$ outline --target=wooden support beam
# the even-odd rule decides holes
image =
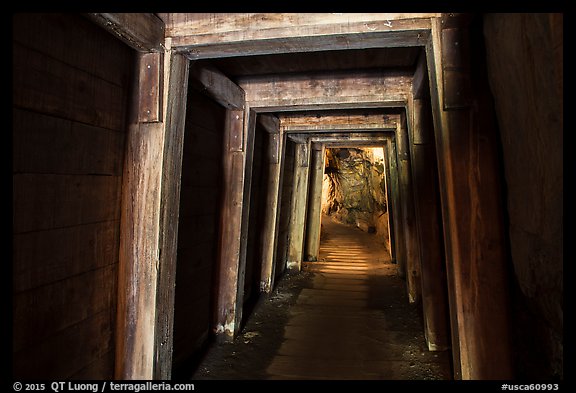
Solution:
[[[342,131],[352,131],[356,130],[373,131],[388,130],[395,131],[400,118],[398,114],[381,114],[359,115],[305,115],[287,112],[280,115],[280,124],[285,132],[319,132]]]
[[[423,50],[419,55],[415,71],[413,76],[412,87],[412,95],[414,99],[420,99],[424,95],[429,96],[428,87],[428,74],[426,60],[426,55]]]
[[[406,282],[408,297],[410,303],[419,303],[421,299],[420,266],[420,254],[417,229],[415,219],[411,166],[409,150],[408,129],[406,119],[402,114],[402,121],[399,123],[396,135],[398,160],[398,174],[399,192],[401,208],[401,217],[403,225],[405,248],[405,258]]]
[[[221,210],[219,252],[219,262],[216,274],[216,288],[218,289],[216,302],[215,333],[219,341],[229,342],[233,340],[240,328],[242,317],[244,282],[250,201],[250,191],[252,172],[252,157],[255,129],[255,113],[247,109],[246,111],[230,110],[226,111],[226,130],[223,173],[223,198]],[[241,146],[237,145],[240,138],[243,142]]]
[[[390,178],[389,184],[391,196],[389,200],[391,207],[393,228],[395,235],[394,250],[395,248],[395,261],[397,265],[397,269],[398,275],[402,278],[406,278],[406,264],[405,235],[401,211],[400,193],[399,190],[396,138],[392,138],[387,144],[386,159],[387,168],[389,168]]]
[[[141,52],[164,52],[164,41],[165,25],[162,20],[152,13],[89,13],[85,15],[134,49]]]
[[[498,135],[493,120],[493,106],[488,99],[488,86],[484,75],[470,75],[478,90],[471,91],[469,96],[458,94],[459,89],[445,90],[447,86],[456,86],[454,79],[459,77],[444,69],[443,58],[460,58],[459,62],[470,62],[462,54],[447,53],[468,45],[469,38],[465,31],[444,33],[441,19],[433,19],[431,40],[426,48],[439,175],[447,268],[455,379],[511,379],[513,374],[510,348],[507,261],[503,198],[500,186],[502,173],[499,163]],[[466,74],[467,67],[463,66],[461,75]]]
[[[394,214],[394,210],[392,207],[393,202],[392,199],[391,173],[390,166],[389,154],[389,149],[390,141],[387,141],[383,146],[385,178],[386,188],[386,203],[388,215],[388,234],[390,254],[392,262],[395,263],[397,258],[396,251],[396,236],[394,228],[394,222],[395,218]]]
[[[172,328],[177,229],[178,225],[179,191],[186,95],[188,60],[179,55],[166,55],[164,67],[164,110],[168,115],[165,122],[143,123],[138,121],[138,108],[140,101],[136,93],[133,99],[131,112],[136,116],[129,123],[123,179],[119,266],[116,341],[116,379],[139,379],[166,378],[170,376],[172,344]],[[138,92],[139,77],[137,72],[135,87]],[[147,55],[141,55],[140,62],[145,61]]]
[[[442,245],[440,201],[438,194],[436,156],[432,138],[424,138],[415,136],[433,134],[433,129],[430,102],[427,94],[425,99],[414,99],[411,108],[412,125],[409,129],[410,150],[416,226],[419,238],[421,271],[422,299],[422,305],[425,335],[428,347],[432,351],[445,350],[449,348],[450,344],[446,270]],[[428,84],[426,79],[423,86],[428,90]]]
[[[279,118],[273,115],[267,114],[262,114],[257,117],[257,120],[262,127],[269,133],[274,134],[278,134],[280,129],[280,122]]]
[[[405,72],[392,72],[384,73],[380,71],[346,72],[340,72],[307,74],[305,78],[299,75],[250,76],[238,79],[238,84],[246,93],[246,99],[252,108],[258,111],[276,111],[314,109],[346,109],[354,108],[393,107],[404,106],[409,92],[411,90],[412,74]]]
[[[223,160],[223,197],[221,205],[219,252],[215,286],[217,290],[215,325],[215,334],[226,342],[233,339],[236,329],[238,308],[237,297],[240,286],[238,282],[240,258],[242,209],[244,182],[244,153],[238,150],[233,140],[239,135],[243,133],[244,123],[244,112],[240,110],[227,110],[226,115]]]
[[[424,45],[429,35],[430,25],[430,18],[439,15],[432,13],[411,14],[389,13],[277,13],[272,14],[260,13],[232,13],[206,14],[175,13],[159,15],[167,25],[167,36],[172,37],[174,44],[192,60],[206,58],[233,57],[239,54],[256,55],[333,50],[419,46]]]
[[[390,133],[376,133],[373,135],[367,134],[354,136],[353,133],[330,134],[326,133],[327,134],[310,134],[310,137],[306,138],[305,140],[315,143],[332,144],[346,144],[350,145],[359,144],[365,145],[369,144],[382,146],[384,142],[391,138],[394,134]]]
[[[188,69],[189,61],[181,55],[173,54],[169,63],[170,71],[170,78],[168,82],[165,124],[165,136],[162,171],[162,179],[160,201],[160,225],[158,279],[156,298],[155,357],[153,379],[169,380],[171,376],[173,345],[173,331],[178,230],[183,147],[185,125],[188,79]]]
[[[294,184],[292,194],[292,201],[289,228],[287,266],[288,269],[300,271],[303,258],[304,238],[306,219],[306,211],[308,192],[308,181],[310,154],[309,143],[298,143],[296,146],[294,166]]]
[[[141,60],[139,63],[140,68],[139,73],[140,77],[139,88],[139,103],[138,120],[140,123],[153,122],[158,122],[162,121],[162,113],[163,105],[162,101],[163,91],[163,53],[156,52],[146,53],[141,55]]]
[[[245,94],[243,90],[218,70],[212,67],[200,66],[196,63],[192,63],[190,69],[190,74],[192,78],[191,83],[199,90],[203,92],[212,98],[221,105],[228,109],[235,110],[244,110],[245,100]]]
[[[320,247],[321,215],[322,193],[325,159],[325,150],[323,145],[320,145],[315,148],[311,149],[311,164],[309,170],[309,185],[308,206],[304,257],[306,261],[317,261]]]
[[[365,148],[372,147],[382,147],[386,143],[386,139],[382,140],[368,140],[346,141],[331,141],[329,140],[324,143],[325,147],[330,148],[358,148],[367,147]]]
[[[281,153],[283,149],[281,135],[278,128],[278,133],[270,133],[266,136],[269,138],[269,148],[267,156],[267,168],[263,169],[268,171],[268,182],[266,187],[267,193],[265,199],[265,212],[264,221],[262,227],[262,235],[261,250],[262,260],[260,292],[270,293],[274,285],[275,269],[275,260],[277,239],[278,235],[280,190],[281,179],[282,157]]]

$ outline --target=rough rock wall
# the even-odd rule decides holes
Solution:
[[[375,232],[379,234],[379,239],[389,247],[388,230],[388,215],[386,195],[386,188],[383,158],[374,154],[373,149],[352,149],[346,148],[338,149],[326,149],[326,165],[324,179],[322,212],[332,216],[344,223],[357,226],[361,229],[370,232]]]
[[[513,298],[517,361],[519,377],[538,378],[562,377],[563,331],[563,104],[562,94],[563,78],[562,52],[563,48],[562,15],[554,14],[487,14],[483,20],[490,82],[494,97],[501,137],[508,197],[509,233],[516,289]]]

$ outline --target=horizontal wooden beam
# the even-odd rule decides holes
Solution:
[[[263,106],[250,107],[256,113],[300,112],[307,111],[325,111],[365,109],[401,108],[405,106],[406,102],[404,99],[400,100],[388,99],[383,101],[379,99],[373,101],[369,99],[373,97],[361,97],[356,102],[351,99],[343,100],[336,99],[335,101],[346,101],[344,102],[320,103],[314,103],[308,104],[302,103],[294,105],[295,104]],[[264,103],[254,103],[262,105]]]
[[[120,39],[135,50],[143,52],[157,51],[163,51],[164,41],[165,25],[162,20],[152,13],[88,13],[86,16]]]
[[[284,113],[280,115],[280,125],[285,132],[312,132],[316,131],[353,130],[359,129],[366,130],[377,130],[388,129],[395,130],[397,122],[399,121],[399,114],[347,115],[304,115],[296,113]]]
[[[167,25],[167,36],[172,38],[172,46],[184,52],[193,60],[208,58],[231,57],[241,55],[257,55],[331,50],[418,46],[425,45],[429,36],[431,18],[440,15],[435,13],[406,14],[398,13],[233,13],[208,14],[174,13],[160,15]]]
[[[377,141],[365,141],[347,142],[341,141],[343,142],[328,142],[324,144],[325,148],[360,148],[381,147],[385,147],[387,140]]]
[[[404,106],[411,88],[413,74],[406,72],[363,71],[365,72],[347,72],[315,73],[303,75],[293,74],[288,75],[260,76],[247,77],[239,79],[238,84],[246,93],[246,100],[254,110],[260,110],[273,108],[278,110],[278,108],[287,109],[291,108],[300,110],[309,109],[316,110],[329,109],[388,107],[400,107]]]
[[[279,118],[273,115],[266,114],[262,114],[257,116],[258,123],[268,132],[274,134],[279,133],[280,131],[280,122]]]
[[[245,106],[245,95],[244,90],[237,85],[217,69],[211,67],[201,66],[195,63],[191,63],[190,70],[191,84],[198,89],[204,92],[227,109],[236,110],[243,110]]]
[[[382,132],[376,133],[340,133],[318,134],[287,134],[287,137],[297,143],[305,143],[310,142],[315,145],[328,144],[340,144],[355,147],[359,145],[377,145],[382,146],[382,144],[394,136],[392,133]]]

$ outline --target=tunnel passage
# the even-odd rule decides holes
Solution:
[[[396,268],[383,244],[374,240],[376,234],[365,232],[355,226],[343,224],[328,216],[324,216],[320,260],[316,262],[305,262],[301,273],[288,273],[268,299],[260,304],[235,341],[230,344],[211,348],[193,375],[191,379],[355,379],[422,380],[451,378],[449,352],[428,352],[423,333],[422,320],[417,306],[409,304],[402,279],[396,274]]]
[[[242,327],[252,319],[246,305],[259,297],[282,303],[282,288],[299,291],[309,277],[308,262],[319,263],[318,167],[326,144],[383,132],[386,146],[391,260],[403,282],[409,305],[421,304],[427,349],[451,351],[454,379],[563,378],[562,48],[563,14],[357,13],[246,14],[126,13],[38,14],[13,14],[13,157],[12,358],[14,378],[96,379],[170,379],[198,347],[213,337],[224,342],[258,337]],[[197,158],[203,154],[209,155],[212,165]],[[204,137],[193,140],[199,127]],[[209,191],[197,191],[203,181]]]
[[[385,167],[389,164],[383,147],[321,149],[321,166],[313,166],[313,158],[308,163],[311,171],[319,172],[325,186],[320,191],[323,197],[319,251],[314,262],[303,262],[301,272],[290,271],[281,277],[273,294],[261,300],[235,340],[228,345],[212,347],[194,372],[192,379],[451,379],[450,353],[446,351],[430,351],[425,338],[421,305],[409,302],[405,284],[391,258],[389,240],[388,206]],[[294,180],[298,175],[298,156],[286,168],[295,174],[287,179],[292,185],[287,189],[292,193]],[[314,204],[311,183],[308,204]],[[291,154],[298,154],[293,145],[288,144]],[[292,205],[288,204],[283,209],[293,212]],[[386,222],[377,223],[377,218],[384,218]],[[310,183],[315,176],[310,172]]]

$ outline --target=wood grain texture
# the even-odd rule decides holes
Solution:
[[[184,131],[187,99],[188,67],[188,60],[177,54],[172,54],[169,64],[167,103],[165,111],[165,138],[163,150],[162,178],[160,208],[160,220],[158,284],[156,296],[156,314],[154,364],[153,378],[164,380],[170,379],[173,349],[173,334],[176,274],[178,229],[182,165]]]
[[[425,336],[430,350],[446,350],[450,345],[446,268],[443,249],[440,204],[438,192],[436,159],[434,146],[431,139],[426,143],[421,143],[423,139],[416,141],[416,135],[427,134],[433,134],[430,101],[425,99],[413,99],[412,112],[412,126],[409,130],[411,165],[413,183],[415,218],[419,240],[421,257],[420,261],[421,267],[422,302]]]
[[[95,359],[100,359],[113,351],[114,311],[105,310],[71,326],[65,331],[61,331],[40,343],[33,348],[27,348],[13,354],[13,366],[15,370],[19,370],[19,378],[30,380],[70,378],[86,369],[86,365],[92,364]],[[90,373],[90,379],[108,379],[113,363],[107,363]]]
[[[309,188],[307,220],[306,227],[306,237],[304,245],[304,261],[317,261],[320,247],[321,219],[322,188],[323,184],[325,149],[311,149],[311,164],[309,170],[310,181]]]
[[[19,130],[13,134],[12,143],[12,160],[14,173],[56,174],[63,175],[95,175],[118,176],[122,175],[123,154],[125,133],[100,127],[93,126],[32,111],[14,108],[13,113],[13,125]]]
[[[167,13],[158,15],[167,25],[167,36],[173,36],[191,34],[197,35],[210,34],[220,34],[228,32],[234,32],[238,34],[247,29],[251,30],[244,39],[254,38],[248,34],[268,36],[276,32],[272,29],[283,30],[287,36],[295,36],[299,32],[298,28],[313,27],[326,30],[336,30],[338,25],[341,31],[357,29],[364,32],[373,30],[379,23],[391,22],[389,24],[398,23],[405,27],[411,21],[413,27],[423,24],[429,26],[429,22],[416,20],[439,16],[435,13],[299,13]],[[388,30],[395,26],[387,26]]]
[[[397,157],[396,136],[386,144],[387,150],[385,156],[387,161],[385,165],[389,168],[390,180],[388,184],[390,188],[391,197],[389,201],[391,204],[391,209],[393,220],[393,228],[395,236],[394,248],[395,252],[395,261],[397,265],[397,272],[400,277],[405,278],[406,272],[406,264],[405,233],[403,225],[398,178],[398,162]]]
[[[13,178],[13,212],[14,216],[13,229],[14,234],[41,230],[45,230],[118,219],[120,215],[120,208],[118,204],[121,178],[116,176],[94,176],[39,174],[16,174]]]
[[[13,287],[14,293],[18,293],[99,269],[109,265],[118,263],[119,229],[119,220],[112,220],[90,224],[86,224],[43,231],[35,231],[13,235]],[[63,243],[67,247],[62,247]]]
[[[240,110],[244,109],[245,97],[245,92],[215,67],[201,66],[193,62],[191,66],[190,72],[193,79],[191,83],[224,107],[230,109]]]
[[[250,55],[344,49],[354,49],[378,47],[401,47],[422,45],[428,37],[430,26],[430,17],[436,14],[380,14],[360,13],[356,14],[282,13],[271,14],[257,13],[245,13],[229,14],[160,14],[167,26],[167,36],[172,37],[173,45],[186,52],[191,59],[209,58],[233,56],[240,52]]]
[[[177,230],[183,130],[186,100],[187,60],[179,56],[165,56],[163,100],[167,117],[163,123],[139,123],[137,117],[139,101],[137,95],[132,102],[134,118],[130,121],[123,180],[118,303],[116,338],[116,378],[127,379],[141,379],[164,378],[170,374],[170,364],[166,359],[171,357],[171,326],[172,322]],[[140,56],[140,61],[144,61],[145,57]]]
[[[37,52],[15,42],[13,48],[13,84],[19,88],[13,90],[13,105],[25,109],[112,130],[123,130],[125,125],[125,104],[127,97],[127,89],[103,79],[96,78],[91,73],[67,64],[49,56],[41,56]]]
[[[152,52],[141,55],[141,59],[139,63],[139,89],[138,94],[139,98],[138,113],[138,118],[139,122],[159,122],[163,120],[163,103],[162,103],[164,75],[163,70],[163,53],[156,53]],[[176,88],[179,86],[173,86]]]
[[[350,107],[360,108],[378,106],[382,107],[404,105],[407,97],[407,93],[411,88],[412,74],[396,72],[392,73],[372,72],[346,72],[320,73],[301,75],[277,75],[264,77],[260,76],[240,78],[237,83],[246,93],[246,101],[254,108],[266,108],[270,111],[274,108],[298,108],[303,110],[308,107],[339,109]]]
[[[442,26],[440,20],[435,20],[432,27],[432,40],[427,49],[427,54],[439,171],[442,208],[447,262],[449,297],[452,321],[454,356],[455,377],[465,379],[508,379],[512,374],[510,352],[510,336],[508,321],[507,277],[502,198],[499,180],[499,172],[495,133],[490,114],[494,108],[486,102],[486,81],[477,83],[471,98],[475,103],[471,109],[447,110],[443,81],[451,76],[445,72],[441,64],[446,43],[455,44],[442,37]],[[478,109],[485,113],[479,114]]]
[[[280,121],[278,117],[273,115],[262,114],[264,115],[259,115],[257,118],[258,123],[268,132],[274,134],[275,134],[279,133],[280,125]]]
[[[398,160],[398,175],[400,211],[401,215],[402,225],[404,232],[405,249],[406,287],[408,295],[408,299],[410,303],[419,304],[421,299],[420,245],[418,241],[418,234],[415,219],[412,176],[411,173],[411,161],[409,149],[408,129],[406,119],[404,113],[396,133],[397,150]]]
[[[264,166],[263,170],[268,171],[267,176],[266,193],[264,203],[266,213],[263,219],[261,249],[262,263],[260,277],[260,291],[270,293],[274,285],[275,271],[276,246],[278,241],[278,232],[280,212],[279,211],[279,199],[281,180],[283,141],[279,132],[275,134],[268,134],[269,141],[268,146],[268,159],[264,161]]]
[[[300,271],[302,262],[304,258],[304,235],[306,219],[306,212],[308,193],[308,182],[309,170],[310,152],[309,143],[296,143],[294,163],[294,182],[291,199],[292,198],[289,228],[288,243],[287,268],[293,270]]]
[[[35,347],[40,345],[57,332],[65,331],[81,321],[87,319],[100,312],[114,309],[116,289],[116,263],[110,265],[26,291],[14,294],[14,324],[19,328],[14,330],[13,339],[14,352],[29,348],[33,351]]]
[[[72,14],[22,14],[13,15],[13,189],[13,288],[14,332],[13,377],[34,379],[64,379],[71,378],[108,379],[113,377],[114,329],[116,310],[117,275],[120,229],[120,205],[126,117],[134,55],[127,47],[81,16]]]
[[[245,152],[237,151],[230,143],[231,136],[243,133],[244,125],[244,111],[227,110],[225,128],[225,147],[223,155],[223,178],[222,187],[223,197],[221,206],[219,251],[215,285],[218,289],[216,304],[214,327],[215,332],[223,341],[232,340],[238,328],[237,323],[242,310],[238,306],[238,300],[239,288],[243,288],[243,281],[238,278],[243,273],[240,269],[241,251],[242,216],[245,174]]]
[[[36,53],[54,58],[67,65],[84,71],[98,78],[119,86],[125,85],[130,79],[130,72],[124,65],[131,60],[133,53],[124,45],[119,43],[115,37],[109,34],[102,34],[102,29],[91,21],[85,18],[64,13],[14,13],[12,17],[12,29],[14,42],[26,47]]]
[[[125,43],[134,49],[143,52],[157,51],[158,52],[163,51],[165,25],[162,20],[152,13],[88,13],[86,16]]]
[[[399,120],[399,115],[370,114],[364,115],[304,115],[297,113],[288,113],[280,114],[280,126],[287,132],[312,132],[316,130],[322,130],[326,131],[335,130],[381,130],[385,129],[396,130],[396,125]]]

